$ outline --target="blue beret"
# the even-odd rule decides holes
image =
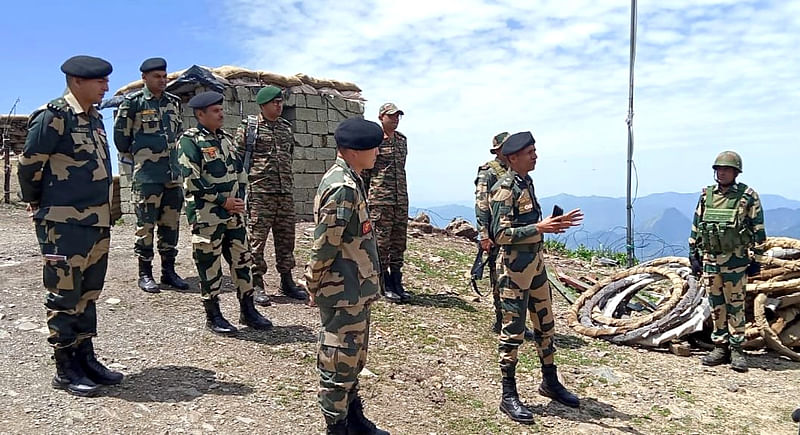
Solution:
[[[527,147],[535,144],[535,139],[530,131],[516,133],[508,137],[502,145],[502,154],[506,156],[516,153]]]
[[[221,103],[224,98],[223,94],[217,92],[211,91],[207,91],[196,95],[189,100],[188,105],[190,108],[197,109],[203,109],[209,106]]]
[[[140,69],[141,72],[147,72],[155,70],[166,71],[167,67],[166,59],[155,57],[157,58],[151,58],[147,59],[141,64]]]
[[[360,118],[350,118],[341,122],[338,126],[334,134],[335,141],[339,147],[360,150],[365,150],[378,147],[383,140],[383,130],[377,123]]]
[[[81,78],[93,79],[107,77],[112,71],[112,65],[108,62],[100,58],[83,55],[78,55],[70,58],[61,65],[61,71],[68,75]]]

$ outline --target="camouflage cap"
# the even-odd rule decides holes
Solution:
[[[717,169],[717,167],[731,167],[737,169],[741,174],[743,166],[741,156],[737,153],[733,151],[723,151],[717,156],[713,165],[712,166],[713,169]]]
[[[388,102],[382,105],[379,110],[379,117],[385,114],[387,114],[391,115],[397,113],[401,114],[399,115],[404,115],[404,112],[397,107],[394,103]]]
[[[281,88],[274,86],[270,85],[264,87],[257,93],[256,98],[256,103],[259,105],[265,104],[277,98],[282,98],[282,92]]]
[[[491,151],[496,153],[502,148],[503,144],[509,136],[509,132],[502,132],[494,136],[492,141],[492,145],[490,149]]]

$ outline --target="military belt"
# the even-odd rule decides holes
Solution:
[[[508,253],[512,251],[523,252],[537,252],[541,249],[542,243],[534,243],[532,244],[523,244],[507,245],[503,245],[504,252]]]

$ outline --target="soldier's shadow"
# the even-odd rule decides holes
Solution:
[[[409,305],[440,308],[457,309],[469,312],[478,312],[476,308],[460,297],[447,294],[439,294],[419,293],[414,293],[412,299],[405,303]]]
[[[606,432],[601,429],[613,430],[638,435],[642,435],[642,433],[625,423],[631,420],[634,416],[617,410],[614,406],[597,400],[592,398],[580,398],[581,403],[580,408],[570,408],[553,401],[546,404],[528,405],[535,415],[556,415],[562,418],[598,426],[598,432]],[[618,421],[622,424],[618,425],[608,424],[599,420],[604,418],[612,419],[616,422]]]
[[[254,390],[249,386],[235,382],[228,382],[216,379],[216,372],[210,370],[192,366],[167,365],[165,366],[146,368],[138,373],[127,375],[120,386],[106,387],[107,397],[116,397],[129,402],[189,402],[203,395],[238,396],[250,395]]]
[[[232,335],[232,338],[245,341],[250,341],[262,344],[273,345],[305,342],[303,343],[316,342],[318,339],[317,331],[303,325],[275,325],[272,329],[265,331],[256,330],[248,327],[241,328],[236,334]]]
[[[556,333],[554,337],[554,340],[556,348],[573,349],[578,349],[585,346],[587,344],[586,340],[576,336],[568,335],[564,334]]]

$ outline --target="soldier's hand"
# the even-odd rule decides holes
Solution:
[[[489,252],[494,245],[494,244],[491,239],[487,238],[480,240],[480,245],[482,250],[486,252]]]
[[[245,209],[245,204],[243,200],[238,198],[227,198],[223,206],[224,209],[232,213],[243,213]]]
[[[314,297],[314,293],[310,292],[308,289],[307,283],[304,279],[300,279],[297,283],[299,287],[303,288],[303,290],[307,293],[308,297],[307,304],[311,307],[316,307],[316,305]]]
[[[579,226],[582,222],[584,216],[580,209],[575,209],[566,214],[557,217],[551,216],[547,217],[536,225],[538,232],[543,233],[554,233],[558,234],[564,232],[571,227],[575,226]]]

